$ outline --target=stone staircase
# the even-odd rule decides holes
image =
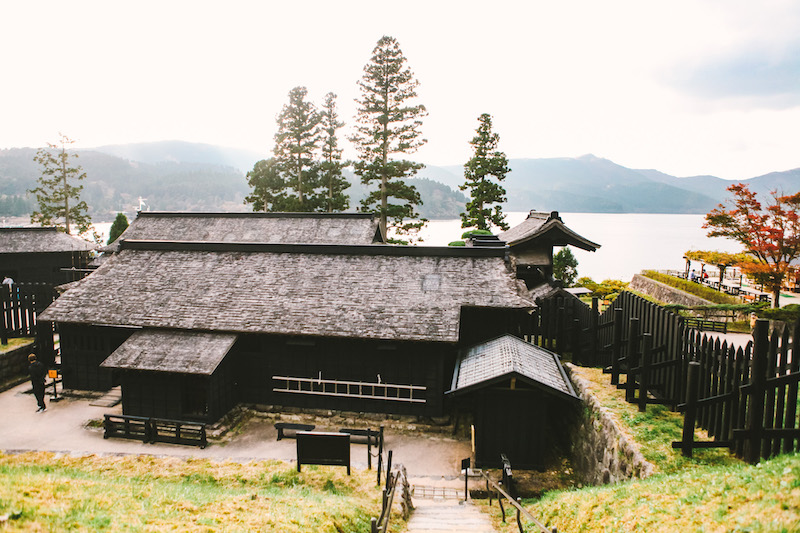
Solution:
[[[408,522],[407,533],[444,533],[448,532],[471,533],[492,533],[496,531],[492,526],[488,515],[482,512],[471,503],[462,501],[464,491],[451,487],[429,486],[415,485],[412,490],[414,509]]]

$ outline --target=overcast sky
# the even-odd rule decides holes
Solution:
[[[352,124],[359,77],[381,35],[395,36],[420,84],[419,99],[430,111],[422,130],[429,142],[413,157],[430,165],[463,164],[470,156],[469,144],[481,113],[491,113],[501,146],[510,158],[575,157],[590,153],[632,168],[653,168],[678,176],[709,174],[735,180],[800,166],[800,2],[792,1],[528,1],[322,1],[284,2],[72,1],[0,0],[0,147],[42,146],[64,132],[81,147],[174,139],[259,150],[267,156],[272,148],[276,117],[292,88],[303,84],[318,104],[329,90],[338,94],[341,117]]]

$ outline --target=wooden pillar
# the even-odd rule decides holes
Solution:
[[[768,320],[758,319],[754,331],[754,343],[750,387],[748,417],[747,423],[748,437],[745,453],[745,460],[753,464],[759,462],[764,427],[763,423],[766,382],[766,367],[769,345],[768,330],[769,324]]]

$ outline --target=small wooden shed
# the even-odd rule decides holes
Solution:
[[[98,248],[95,244],[60,231],[55,227],[9,227],[0,229],[0,279],[8,276],[18,283],[44,283],[52,285],[62,284],[80,279],[86,275],[90,259],[90,252]]]
[[[545,468],[568,429],[566,422],[580,402],[556,354],[511,335],[503,335],[488,341],[480,343],[461,351],[456,363],[451,388],[447,393],[460,405],[460,409],[472,412],[474,423],[474,438],[476,465],[480,467],[500,467],[500,455],[505,454],[516,468]]]

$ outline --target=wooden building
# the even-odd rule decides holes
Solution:
[[[559,360],[544,350],[520,351],[521,369],[492,373],[473,383],[462,380],[464,370],[490,361],[492,368],[506,368],[506,352],[486,342],[507,334],[519,339],[530,332],[530,311],[535,305],[514,252],[545,248],[552,242],[578,241],[560,222],[550,225],[571,239],[557,237],[552,229],[525,239],[514,248],[500,241],[469,247],[387,246],[372,215],[141,214],[116,244],[116,251],[94,273],[72,286],[39,318],[60,324],[63,385],[68,388],[104,390],[121,383],[124,414],[214,422],[238,403],[434,416],[446,412],[452,400],[473,410],[480,436],[503,434],[490,408],[509,398],[525,407],[523,416],[536,424],[549,422],[551,415],[575,398],[568,385],[546,381],[560,372]],[[513,434],[518,443],[511,454],[521,465],[536,464],[530,453],[540,456],[548,441],[521,444],[530,434]],[[481,457],[488,465],[497,445],[488,437],[481,441]],[[287,238],[280,226],[293,233]]]
[[[173,415],[211,420],[219,416],[209,391],[229,387],[236,401],[366,411],[436,415],[442,413],[444,396],[461,342],[461,331],[485,331],[486,335],[507,331],[522,334],[532,304],[506,267],[504,248],[487,249],[406,247],[383,245],[281,245],[237,243],[182,243],[159,241],[123,241],[117,254],[59,298],[40,318],[60,323],[62,344],[62,371],[65,387],[103,390],[118,381],[124,385],[123,408],[126,414],[149,416],[157,412],[152,404],[139,403],[125,390],[126,384],[151,382],[150,397],[167,382],[175,394],[186,395],[180,374],[144,355],[141,360],[131,356],[144,343],[138,331],[198,332],[237,336],[234,345],[223,354],[211,349],[195,355],[206,362],[204,369],[207,410],[204,416],[195,416],[196,409],[186,409]],[[214,384],[219,371],[212,363],[221,356],[231,369],[225,385]],[[184,337],[174,334],[172,344],[179,345]],[[190,353],[192,345],[174,350]],[[164,360],[173,352],[164,348]]]
[[[461,350],[457,361],[448,395],[458,399],[459,410],[470,412],[474,420],[476,465],[480,467],[500,467],[500,453],[505,454],[515,467],[530,469],[546,467],[554,449],[567,438],[564,421],[569,419],[580,401],[555,354],[512,335],[504,335]]]
[[[54,227],[9,227],[0,229],[0,278],[9,277],[18,283],[42,283],[57,285],[77,280],[86,275],[86,270],[90,261],[90,252],[97,249],[96,245],[85,240],[65,233]]]
[[[588,251],[595,251],[601,246],[574,232],[565,225],[557,212],[546,213],[531,211],[526,219],[520,224],[500,234],[499,238],[508,244],[514,269],[518,278],[524,280],[528,288],[531,289],[551,279],[553,274],[553,247],[558,246],[565,246],[569,245]]]

